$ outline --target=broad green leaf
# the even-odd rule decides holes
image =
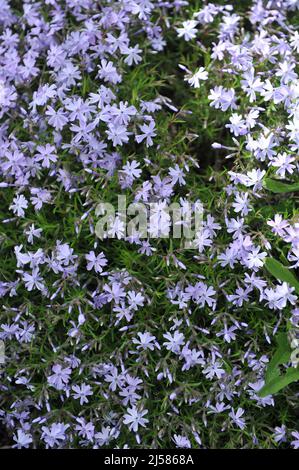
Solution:
[[[286,193],[299,191],[299,183],[292,183],[288,184],[274,179],[268,178],[264,178],[263,183],[264,187],[270,191],[276,193]]]
[[[286,333],[281,333],[277,338],[278,348],[273,356],[273,357],[269,363],[266,373],[265,378],[266,383],[269,382],[280,374],[279,366],[288,362],[290,358],[292,351],[289,344],[288,338]]]
[[[290,285],[295,288],[296,291],[299,295],[299,282],[297,279],[289,269],[278,261],[273,258],[272,258],[267,257],[265,261],[265,267],[268,271],[271,274],[277,279],[283,282],[287,282]]]
[[[295,381],[299,380],[299,368],[288,368],[284,374],[281,374],[279,367],[280,365],[285,364],[289,362],[292,351],[288,341],[287,333],[281,333],[277,339],[278,347],[275,353],[268,366],[265,376],[265,384],[259,392],[258,395],[262,398],[276,393],[291,383]]]
[[[280,375],[273,378],[270,382],[265,384],[263,388],[259,391],[259,396],[262,397],[262,398],[276,393],[290,384],[294,382],[299,380],[299,369],[297,368],[291,367],[293,368],[288,368],[286,373],[284,375]]]

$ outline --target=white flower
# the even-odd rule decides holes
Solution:
[[[295,158],[290,156],[285,152],[281,153],[283,154],[278,154],[276,158],[274,158],[271,163],[273,167],[277,167],[279,169],[275,173],[284,178],[286,174],[286,172],[292,174],[296,166],[291,163],[295,161]]]
[[[27,209],[28,205],[28,201],[26,199],[23,195],[16,195],[18,196],[14,197],[13,202],[10,206],[10,209],[13,210],[14,214],[17,214],[18,217],[24,217],[25,214],[24,209]]]
[[[182,37],[183,36],[186,41],[189,41],[191,39],[195,38],[197,31],[195,28],[197,26],[198,22],[199,21],[191,20],[187,20],[182,23],[183,28],[177,28],[178,36],[178,37]]]
[[[200,86],[200,81],[204,81],[208,80],[208,72],[203,68],[205,67],[200,67],[197,72],[188,79],[189,78],[185,78],[185,80],[187,80],[189,84],[195,88],[199,88]]]

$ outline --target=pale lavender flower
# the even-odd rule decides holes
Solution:
[[[63,390],[68,383],[70,379],[71,369],[68,367],[63,368],[60,364],[55,364],[57,365],[52,366],[52,370],[53,374],[49,376],[48,377],[48,383],[54,387],[58,390]]]
[[[297,431],[295,431],[290,434],[292,435],[294,439],[291,443],[292,447],[295,449],[299,449],[299,432]]]
[[[89,271],[93,269],[98,273],[102,273],[103,269],[107,264],[108,262],[103,252],[102,252],[97,255],[96,255],[94,251],[90,251],[85,257],[88,262],[87,265],[87,270]]]
[[[180,333],[179,331],[175,331],[173,334],[169,333],[163,334],[163,337],[167,340],[163,344],[166,348],[168,350],[176,354],[180,352],[181,347],[184,343],[184,338],[185,340],[184,334]]]
[[[280,427],[278,426],[275,427],[274,431],[274,438],[275,442],[279,443],[287,441],[286,440],[286,432],[287,430],[285,425],[281,425]]]
[[[23,448],[28,448],[31,443],[33,442],[32,437],[33,436],[29,433],[24,432],[22,429],[18,429],[16,434],[13,436],[13,440],[17,443],[12,447],[17,447],[18,449]]]
[[[153,145],[153,141],[152,138],[156,136],[155,127],[155,122],[152,120],[150,120],[149,124],[144,124],[140,126],[139,126],[142,133],[143,134],[136,135],[135,140],[139,143],[141,143],[145,138],[146,144],[147,148],[148,147]]]
[[[44,426],[42,426],[42,433],[41,437],[44,441],[46,443],[46,447],[51,448],[55,446],[56,445],[58,445],[66,439],[66,432],[69,427],[69,425],[68,424],[58,423],[52,423],[50,427]]]
[[[229,415],[234,423],[241,429],[243,430],[246,426],[245,419],[243,418],[242,417],[244,413],[244,411],[242,408],[238,408],[236,412],[232,409],[232,410],[229,414]]]
[[[175,434],[172,439],[174,442],[177,448],[191,449],[191,444],[189,439],[186,437],[181,435],[177,435]]]
[[[73,392],[74,390],[73,396],[75,399],[80,400],[80,405],[83,405],[84,403],[88,403],[88,398],[86,397],[93,395],[93,393],[90,385],[87,385],[84,383],[79,386],[80,385],[73,385],[72,388]]]
[[[146,427],[146,424],[150,421],[147,419],[143,417],[148,413],[148,410],[144,409],[145,410],[138,410],[136,406],[131,407],[133,408],[128,408],[126,413],[123,418],[124,424],[128,425],[129,429],[136,433],[138,430],[139,426]]]

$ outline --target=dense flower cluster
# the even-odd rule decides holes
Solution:
[[[196,12],[192,1],[128,0],[115,1],[79,0],[24,0],[18,11],[7,0],[0,0],[0,169],[3,204],[1,211],[1,264],[0,295],[2,302],[0,337],[5,346],[5,363],[0,366],[0,421],[10,445],[17,447],[94,447],[269,447],[281,444],[299,448],[299,438],[292,411],[298,395],[292,387],[276,396],[259,397],[277,332],[288,327],[296,341],[299,326],[298,299],[294,287],[267,274],[264,268],[265,257],[279,252],[295,272],[299,265],[299,224],[291,199],[270,194],[263,181],[270,178],[292,184],[298,182],[299,120],[299,77],[296,71],[299,53],[299,35],[292,23],[299,10],[299,0],[253,0],[244,13],[226,2],[204,3]],[[120,216],[115,217],[108,241],[96,237],[97,206],[105,198],[114,203],[116,194],[125,194],[133,202],[168,204],[177,200],[183,210],[190,197],[195,205],[204,198],[203,232],[195,236],[195,250],[183,249],[179,242],[141,237],[139,231],[128,237]],[[171,52],[180,63],[171,61],[173,75],[195,106],[206,106],[209,116],[196,124],[198,135],[205,126],[215,126],[217,141],[210,141],[208,151],[223,167],[209,172],[193,145],[198,137],[188,127],[196,111],[186,108],[179,95],[170,93],[162,78],[163,63]],[[152,60],[162,83],[156,84],[147,69]],[[193,51],[192,60],[183,52],[179,57],[178,50]],[[201,184],[213,190],[205,198]]]

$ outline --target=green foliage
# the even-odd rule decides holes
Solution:
[[[265,267],[268,271],[271,274],[277,279],[283,282],[286,282],[296,289],[296,291],[299,295],[299,282],[290,270],[285,266],[280,263],[280,262],[273,258],[272,258],[267,257],[265,261]]]
[[[289,367],[283,375],[280,370],[280,366],[289,362],[292,350],[291,350],[288,339],[287,334],[281,333],[277,339],[278,347],[273,357],[268,366],[265,376],[265,384],[259,392],[259,397],[265,397],[276,393],[283,389],[293,382],[298,381],[299,379],[299,368]]]
[[[194,71],[194,64],[209,66],[210,56],[197,45],[182,42],[178,45],[176,34],[170,31],[164,56],[148,54],[148,60],[127,74],[126,79],[120,86],[122,98],[135,104],[140,99],[152,99],[159,95],[169,97],[180,110],[176,113],[165,110],[157,118],[157,142],[160,151],[145,150],[146,157],[150,159],[153,173],[167,174],[170,158],[188,161],[190,155],[196,159],[200,169],[192,169],[186,176],[190,200],[200,198],[208,212],[212,212],[223,223],[226,195],[224,187],[229,183],[227,172],[231,169],[238,171],[242,165],[247,165],[250,170],[254,164],[251,154],[237,155],[233,160],[226,160],[222,150],[211,150],[211,144],[218,139],[224,144],[231,145],[231,137],[225,127],[227,115],[211,108],[208,98],[209,84],[203,84],[200,90],[192,89],[185,83],[177,64],[182,63]],[[171,437],[176,429],[184,431],[195,424],[200,428],[202,441],[209,447],[235,448],[243,446],[245,438],[251,447],[251,429],[255,427],[261,447],[269,448],[273,445],[271,436],[273,427],[281,423],[294,427],[296,418],[293,407],[288,404],[293,396],[291,386],[288,395],[278,392],[299,378],[297,369],[289,368],[283,375],[279,368],[290,360],[290,350],[286,333],[278,337],[278,350],[264,341],[265,330],[273,332],[278,316],[259,302],[258,292],[253,301],[240,308],[234,308],[232,314],[234,321],[247,323],[249,332],[254,330],[254,336],[241,331],[236,342],[230,344],[231,356],[224,356],[225,366],[229,370],[242,361],[249,342],[254,354],[272,356],[260,396],[276,393],[274,410],[260,408],[244,394],[239,403],[256,418],[249,431],[231,430],[222,434],[223,416],[208,415],[208,427],[202,425],[201,405],[209,398],[211,383],[195,368],[192,377],[183,371],[176,358],[166,357],[162,367],[170,369],[182,395],[178,401],[179,415],[174,414],[169,397],[169,385],[166,380],[157,384],[156,358],[153,351],[147,369],[148,377],[143,376],[150,398],[145,404],[151,417],[151,429],[160,430],[155,442],[150,429],[144,441],[150,446],[160,448],[167,442],[172,445]],[[140,331],[149,330],[162,344],[163,334],[170,326],[170,320],[178,316],[178,309],[170,303],[165,294],[167,288],[182,280],[196,283],[196,276],[204,276],[212,286],[221,286],[216,312],[195,308],[189,316],[180,312],[183,321],[196,326],[190,339],[194,347],[202,348],[207,344],[224,345],[221,338],[202,334],[201,328],[209,327],[212,315],[223,317],[229,314],[224,295],[234,293],[243,270],[223,268],[204,256],[194,256],[194,252],[180,249],[166,240],[155,242],[156,252],[150,257],[138,254],[136,248],[123,240],[113,241],[105,240],[98,244],[109,260],[109,269],[127,269],[145,288],[151,304],[140,311],[134,320]],[[82,326],[82,330],[92,345],[91,349],[81,353],[82,366],[87,367],[109,360],[116,354],[116,344],[127,357],[130,373],[141,373],[135,356],[130,357],[131,340],[130,331],[122,332],[111,324],[111,311],[102,308],[96,319],[83,290],[74,286],[67,289],[63,301],[58,298],[51,309],[47,307],[48,301],[35,292],[28,293],[22,286],[18,288],[19,308],[25,311],[24,318],[30,318],[31,312],[38,317],[39,325],[47,334],[41,335],[33,347],[24,346],[25,355],[7,365],[7,376],[14,377],[21,366],[35,374],[33,397],[36,401],[43,392],[42,386],[50,367],[57,358],[68,354],[73,345],[64,332],[79,304],[89,321]],[[2,280],[12,281],[16,267],[13,247],[21,242],[27,250],[32,250],[21,232],[34,221],[44,232],[38,246],[46,251],[53,248],[57,240],[70,242],[75,253],[83,256],[94,248],[96,237],[91,235],[88,225],[97,221],[95,213],[82,220],[86,210],[84,194],[67,194],[62,190],[57,192],[53,206],[46,206],[37,214],[28,210],[25,220],[15,227],[10,224],[0,224],[1,256],[0,275]],[[296,212],[291,198],[281,197],[275,206],[262,200],[258,201],[246,220],[258,238],[261,234],[268,239],[285,262],[284,252],[266,223],[277,211],[290,219]],[[107,185],[104,171],[97,169],[99,178],[89,182],[90,198],[96,206],[101,200],[114,204],[120,189],[116,178],[112,177]],[[287,282],[299,292],[299,282],[288,268],[270,257],[265,264],[267,271],[278,280]],[[275,194],[299,191],[299,183],[287,184],[267,177],[264,181],[264,188]],[[14,191],[9,189],[2,194],[0,212],[1,220],[7,218]],[[91,412],[95,410],[102,416],[109,412],[109,405],[100,392],[100,384],[96,402],[90,405]],[[215,255],[227,247],[232,239],[224,229],[218,234]],[[61,151],[61,156],[79,179],[83,170],[66,151]],[[85,75],[82,84],[82,96],[86,98],[89,92],[96,92],[98,83]],[[138,147],[132,142],[122,150],[123,163],[133,155],[138,159]],[[58,417],[77,413],[66,400],[63,407],[52,408]],[[16,300],[12,298],[4,301],[8,322]],[[189,268],[185,271],[178,269],[170,256],[172,252]],[[136,440],[128,433],[118,445],[136,446]],[[22,122],[16,122],[14,132],[19,135],[26,132]],[[3,399],[14,401],[16,397],[3,392]],[[193,407],[187,405],[189,398],[199,400]],[[87,280],[85,265],[78,273]],[[237,2],[243,10],[247,7],[248,2]],[[59,351],[54,353],[51,345],[59,345]],[[67,307],[74,304],[74,313],[69,313]],[[223,79],[222,86],[232,86]],[[56,283],[55,275],[48,282]],[[148,168],[143,165],[142,169],[145,175]],[[248,380],[252,371],[248,367]]]
[[[263,181],[263,184],[266,189],[274,193],[286,193],[295,192],[299,191],[299,183],[284,183],[280,181],[269,178],[265,178]]]

